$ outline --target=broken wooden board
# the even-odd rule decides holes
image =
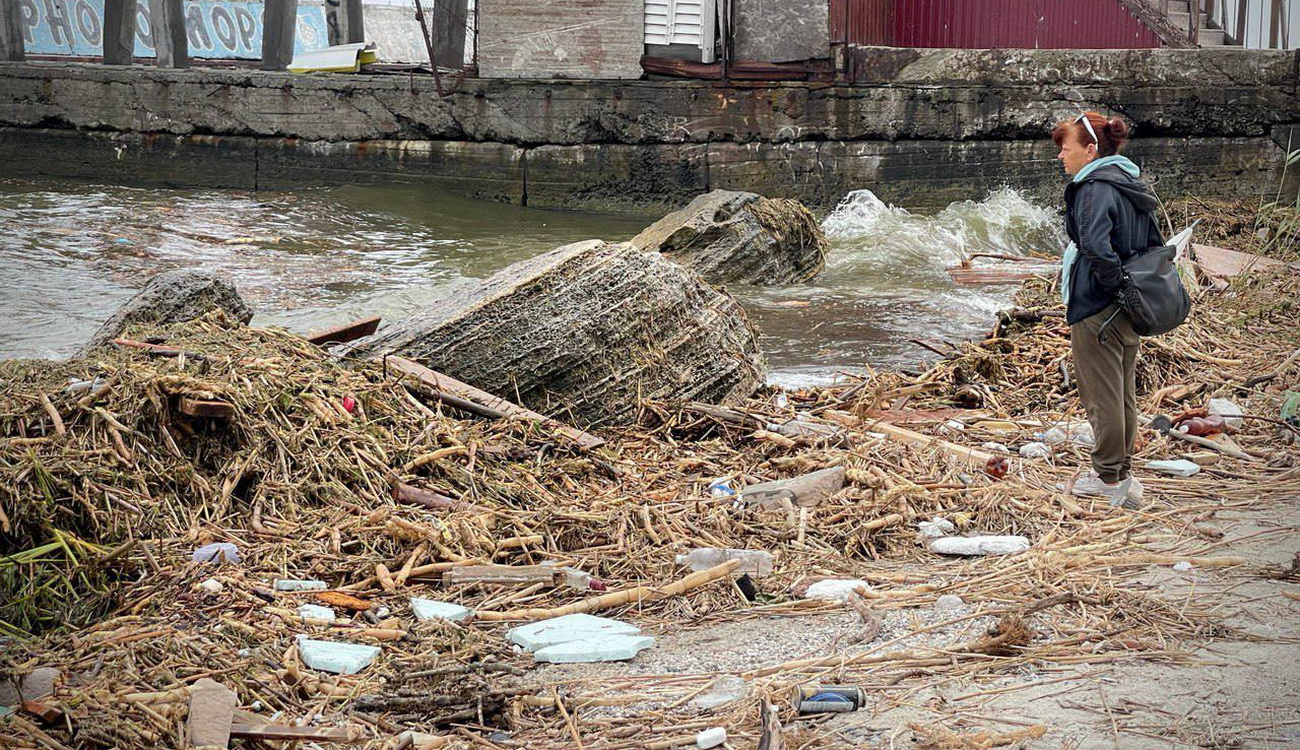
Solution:
[[[180,397],[178,401],[178,408],[180,412],[189,416],[222,419],[231,419],[235,417],[236,410],[233,404],[220,401],[199,399],[188,397]]]
[[[228,748],[234,714],[239,702],[236,694],[226,686],[209,678],[202,678],[191,686],[188,726],[188,734],[191,748]]]
[[[403,374],[414,378],[437,391],[447,392],[455,396],[491,409],[509,418],[522,419],[539,422],[562,433],[584,448],[595,448],[606,444],[603,439],[559,422],[552,418],[518,405],[400,356],[390,355],[384,358],[385,363]]]
[[[443,575],[444,583],[555,583],[561,571],[558,567],[539,565],[518,566],[502,565],[468,565],[449,569]]]
[[[1017,284],[1032,278],[1053,278],[1061,273],[1059,264],[1004,264],[1006,265],[951,266],[946,269],[953,282],[960,285]]]
[[[329,344],[350,342],[374,334],[382,320],[380,316],[372,316],[319,332],[310,334],[305,337],[310,343],[320,346]]]
[[[865,425],[866,429],[884,434],[896,441],[919,447],[927,447],[932,446],[940,448],[951,455],[960,460],[974,462],[982,465],[987,465],[994,459],[994,455],[990,453],[929,436],[882,421],[878,421]]]
[[[455,510],[466,509],[480,511],[486,511],[490,509],[432,491],[418,488],[401,482],[393,484],[393,496],[398,502],[434,510],[444,509]]]
[[[1191,248],[1191,257],[1196,266],[1209,277],[1229,278],[1245,273],[1258,270],[1274,270],[1287,266],[1284,262],[1258,255],[1207,245],[1192,243]],[[1300,264],[1291,264],[1292,268],[1300,270]]]

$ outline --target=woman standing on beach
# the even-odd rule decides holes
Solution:
[[[1106,497],[1112,505],[1135,507],[1142,497],[1142,487],[1130,469],[1137,429],[1136,366],[1140,340],[1127,315],[1115,303],[1122,284],[1122,263],[1138,251],[1163,244],[1153,213],[1158,203],[1151,189],[1141,180],[1138,166],[1119,153],[1128,139],[1128,125],[1120,118],[1107,118],[1093,111],[1056,124],[1051,136],[1059,149],[1058,157],[1071,180],[1065,188],[1066,226],[1070,241],[1063,259],[1061,291],[1071,335],[1071,347],[1079,393],[1094,434],[1093,471],[1073,482],[1072,494]]]

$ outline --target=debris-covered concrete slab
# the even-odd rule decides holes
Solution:
[[[202,271],[185,269],[160,273],[152,278],[140,291],[117,310],[96,332],[85,346],[86,352],[107,346],[131,327],[142,325],[180,323],[200,317],[218,309],[224,310],[230,317],[241,323],[250,322],[253,312],[230,281]]]
[[[386,328],[354,348],[353,355],[397,354],[538,411],[564,418],[566,407],[574,420],[587,425],[620,420],[630,415],[642,399],[683,399],[727,404],[746,397],[763,382],[765,368],[754,331],[737,301],[707,284],[696,274],[656,253],[639,250],[631,244],[590,240],[567,245],[508,267],[476,287],[432,301],[424,310]]]
[[[814,216],[800,202],[790,199],[772,199],[748,192],[715,190],[699,196],[683,209],[666,215],[632,239],[633,245],[648,250],[657,250],[671,258],[698,271],[706,280],[716,284],[734,283],[777,284],[807,281],[823,269],[828,243]]]

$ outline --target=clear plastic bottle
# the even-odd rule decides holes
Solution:
[[[582,591],[593,590],[598,591],[602,591],[606,590],[606,584],[600,580],[596,579],[589,573],[570,567],[564,567],[560,569],[563,574],[563,578],[564,584],[571,588]]]
[[[721,548],[696,548],[685,554],[676,556],[677,564],[689,567],[694,571],[706,570],[733,559],[741,561],[740,567],[733,571],[733,575],[765,576],[772,572],[773,556],[768,552],[761,550]]]

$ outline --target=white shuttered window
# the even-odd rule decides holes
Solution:
[[[716,0],[645,0],[644,11],[644,30],[645,43],[655,45],[688,44],[701,49],[701,62],[712,62],[714,58],[714,48],[716,24]]]

